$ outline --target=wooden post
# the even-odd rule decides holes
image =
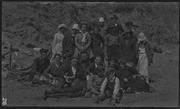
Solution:
[[[11,69],[12,57],[12,45],[10,45],[10,57],[9,66],[10,71]]]

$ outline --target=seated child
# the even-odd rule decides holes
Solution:
[[[60,83],[62,82],[58,82],[63,79],[63,77],[62,79],[63,74],[61,74],[61,71],[63,67],[62,66],[62,59],[60,54],[55,54],[54,56],[55,62],[52,62],[49,66],[44,72],[40,79],[41,82],[43,82],[56,86]]]
[[[115,72],[116,74],[116,70],[112,68],[108,69],[107,68],[105,75],[106,73],[106,76],[103,82],[101,87],[99,97],[98,95],[97,103],[102,103],[105,99],[110,98],[112,99],[110,99],[110,103],[111,105],[115,105],[115,104],[120,102],[122,98],[122,94],[123,94],[121,89],[120,82],[119,78],[117,76],[116,78]]]
[[[138,74],[138,72],[136,68],[135,67],[132,62],[126,62],[125,60],[121,60],[119,63],[119,66],[117,74],[116,73],[117,76],[120,80],[121,85],[124,90],[125,90],[129,87],[127,87],[128,82],[132,81],[133,77],[133,75]]]
[[[102,61],[100,56],[96,56],[95,58],[95,62],[91,63],[88,67],[87,70],[89,77],[88,81],[87,81],[88,83],[87,88],[88,86],[87,96],[88,94],[90,98],[92,94],[99,94],[101,85],[104,79],[104,70],[105,68],[101,65],[101,61]]]

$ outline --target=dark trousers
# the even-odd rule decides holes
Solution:
[[[62,88],[63,87],[54,88],[53,87],[52,92],[44,96],[55,97],[53,98],[66,97],[76,97],[84,95],[87,89],[87,84],[86,80],[84,80],[76,79],[70,87],[66,87]]]
[[[108,59],[112,58],[113,57],[117,59],[119,59],[119,47],[116,45],[110,45],[112,46],[108,46],[107,49],[107,53]]]

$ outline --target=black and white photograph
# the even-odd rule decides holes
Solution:
[[[2,1],[1,46],[1,91],[2,107],[27,107],[31,106],[46,107],[134,107],[179,107],[179,2],[89,2],[71,1],[67,2],[49,1]]]

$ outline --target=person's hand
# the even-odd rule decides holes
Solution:
[[[126,64],[128,67],[132,67],[133,65],[133,63],[132,62],[127,62]]]
[[[128,82],[128,79],[126,78],[124,78],[124,82]]]
[[[105,96],[104,93],[101,92],[99,95],[100,98],[103,98]]]
[[[50,78],[54,78],[53,77],[50,73],[49,76]]]

